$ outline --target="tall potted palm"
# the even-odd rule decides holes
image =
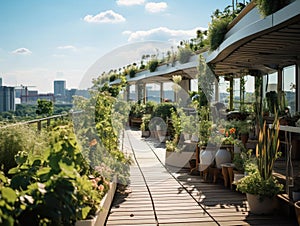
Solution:
[[[250,208],[250,212],[257,214],[268,214],[272,213],[275,208],[276,210],[276,195],[283,190],[283,185],[279,183],[273,175],[273,171],[275,160],[280,156],[279,149],[279,121],[276,113],[275,119],[271,127],[268,127],[265,121],[262,120],[262,116],[259,117],[260,125],[259,139],[256,148],[256,165],[253,171],[248,174],[247,176],[236,182],[237,186],[237,190],[247,194],[247,200]]]

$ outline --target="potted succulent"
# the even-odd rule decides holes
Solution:
[[[278,136],[279,132],[279,121],[276,113],[275,119],[273,123],[271,128],[267,128],[266,121],[263,122],[262,117],[260,117],[260,127],[259,138],[258,143],[256,149],[256,166],[248,175],[236,182],[237,190],[243,192],[241,193],[246,193],[248,204],[249,202],[250,211],[255,214],[268,214],[272,213],[275,208],[276,210],[276,195],[283,190],[283,185],[279,183],[273,175],[273,169],[275,160],[279,157],[280,154],[278,150],[279,148],[279,140]]]

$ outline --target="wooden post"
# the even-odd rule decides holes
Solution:
[[[39,120],[38,119],[37,126],[38,131],[41,131],[42,127],[42,122],[43,121]]]
[[[234,100],[233,96],[233,92],[234,82],[233,77],[230,77],[230,81],[229,94],[230,95],[229,99],[230,97],[229,102],[229,110],[233,111],[231,110],[235,109],[233,107],[233,98]]]
[[[283,85],[282,78],[282,74],[283,70],[282,68],[278,68],[277,71],[277,93],[280,93],[281,92],[283,88],[282,85],[283,87],[282,83]]]

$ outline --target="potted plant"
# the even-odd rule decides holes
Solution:
[[[282,191],[283,185],[279,183],[273,175],[273,171],[274,163],[280,154],[278,150],[279,148],[279,121],[276,114],[276,116],[271,128],[267,128],[266,121],[263,122],[262,117],[259,118],[259,122],[260,127],[259,138],[258,143],[256,149],[256,166],[248,175],[236,182],[237,190],[243,192],[241,193],[246,193],[248,204],[249,202],[250,211],[255,214],[267,214],[272,213],[276,206],[276,195]]]
[[[131,109],[129,113],[129,118],[130,126],[132,126],[136,124],[140,126],[142,122],[142,118],[145,112],[145,105],[140,103],[140,101],[135,103],[131,106]]]
[[[238,126],[238,134],[240,138],[240,139],[245,146],[249,138],[250,127],[250,123],[246,120],[241,120],[237,122]]]
[[[142,118],[142,123],[140,127],[142,133],[142,137],[148,137],[150,136],[150,132],[149,125],[151,118],[151,114],[145,114]]]

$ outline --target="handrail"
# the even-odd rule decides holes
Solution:
[[[48,117],[37,119],[32,120],[28,121],[22,122],[11,124],[4,126],[0,127],[0,129],[3,129],[16,126],[22,125],[26,125],[33,124],[37,123],[37,127],[38,131],[41,131],[42,127],[42,123],[43,121],[47,121],[47,127],[50,126],[50,123],[52,119],[55,119],[67,117],[72,117],[73,115],[82,113],[82,111],[79,111],[75,112],[71,112],[63,114],[50,116]]]

